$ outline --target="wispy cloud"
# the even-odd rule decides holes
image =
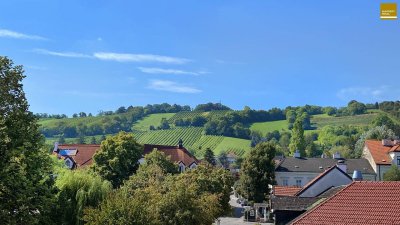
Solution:
[[[381,86],[373,87],[360,87],[362,86],[344,88],[339,90],[337,93],[338,98],[345,100],[360,99],[365,100],[376,101],[400,98],[400,90],[394,87],[383,85]]]
[[[239,65],[243,65],[247,63],[241,62],[229,61],[220,59],[216,59],[215,62],[219,64],[224,64]]]
[[[40,54],[56,56],[62,57],[81,58],[92,58],[102,60],[122,62],[140,62],[145,63],[147,62],[173,64],[184,64],[191,61],[191,60],[183,58],[179,58],[166,56],[147,54],[125,54],[105,52],[97,52],[92,54],[86,54],[75,52],[62,52],[54,51],[43,49],[34,49],[33,52]],[[176,73],[187,74],[192,72],[187,71],[173,70],[167,70],[159,69],[157,73]],[[146,70],[146,68],[142,68],[151,73],[156,73],[154,69],[158,68],[147,68],[151,70]],[[206,73],[204,72],[198,72],[201,73]]]
[[[44,49],[34,49],[33,51],[36,53],[47,55],[57,56],[62,57],[79,58],[92,58],[92,56],[80,53],[74,52],[61,52],[51,51]]]
[[[47,40],[46,38],[36,35],[32,35],[21,33],[18,32],[5,29],[0,29],[0,37],[5,37],[9,38],[22,39],[39,40]]]
[[[138,67],[139,70],[144,73],[155,74],[165,74],[184,75],[190,75],[197,76],[202,74],[206,74],[207,72],[202,71],[198,72],[187,71],[183,70],[171,69],[158,68],[150,67]]]
[[[179,93],[189,93],[193,94],[194,93],[198,93],[202,91],[198,89],[193,87],[187,86],[183,84],[179,84],[179,83],[167,80],[151,80],[149,83],[149,84],[148,88],[156,90],[172,92]]]
[[[191,60],[183,58],[178,58],[174,57],[157,55],[147,54],[130,54],[120,53],[102,52],[98,52],[93,55],[96,58],[103,60],[122,62],[154,62],[172,64],[184,64],[191,61]]]

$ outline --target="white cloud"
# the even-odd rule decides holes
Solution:
[[[351,87],[340,89],[337,93],[337,95],[340,99],[345,100],[352,100],[352,99],[368,101],[379,101],[400,98],[400,91],[398,88],[385,85],[381,85],[383,86],[371,87],[360,87],[362,86],[355,87]]]
[[[92,56],[80,53],[72,52],[59,52],[51,51],[44,49],[34,49],[33,51],[40,54],[56,56],[62,57],[79,58],[92,58]]]
[[[103,60],[115,61],[120,62],[155,62],[173,64],[184,64],[190,61],[189,59],[172,57],[166,56],[147,54],[128,54],[120,53],[102,52],[98,52],[93,55],[96,58]]]
[[[48,40],[45,38],[40,36],[34,35],[25,34],[9,30],[5,29],[0,29],[0,37],[5,37],[19,39],[23,39],[40,40]]]
[[[150,67],[138,67],[139,70],[144,73],[155,74],[165,74],[184,75],[192,75],[197,76],[203,74],[207,73],[202,71],[198,72],[187,71],[183,70],[171,69],[158,68]]]
[[[198,93],[202,91],[198,89],[171,81],[167,80],[151,80],[149,84],[148,88],[156,90],[172,92],[179,93]]]
[[[75,52],[62,52],[52,51],[44,49],[35,49],[32,51],[40,54],[56,56],[62,57],[81,58],[93,58],[103,60],[122,62],[151,62],[156,63],[179,64],[183,64],[191,61],[188,59],[165,56],[146,54],[127,54],[100,52],[94,53],[91,55]],[[192,73],[187,71],[171,70],[165,70],[161,71],[162,69],[157,72],[165,73],[168,72],[185,74]],[[153,70],[152,74],[156,68],[149,68]],[[198,72],[201,73],[206,73],[204,72]]]

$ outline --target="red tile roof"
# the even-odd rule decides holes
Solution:
[[[365,143],[366,146],[369,150],[375,163],[379,165],[391,165],[391,160],[392,162],[391,156],[390,158],[389,153],[393,148],[397,149],[399,146],[400,145],[390,146],[386,146],[382,145],[382,142],[378,140],[366,140]]]
[[[145,144],[144,147],[144,152],[143,154],[145,155],[156,149],[163,152],[166,156],[170,156],[172,161],[177,162],[177,163],[182,162],[185,166],[189,166],[194,163],[199,164],[199,160],[194,156],[185,148],[183,147],[179,148],[178,146],[174,146],[156,145]]]
[[[275,185],[274,187],[273,185],[273,194],[276,196],[295,196],[296,193],[302,189],[301,187],[291,186],[279,186]]]
[[[189,166],[193,163],[199,164],[199,160],[198,160],[186,149],[184,147],[180,148],[177,146],[152,145],[151,145],[144,144],[144,155],[148,154],[155,148],[165,153],[166,156],[170,156],[172,161],[177,162],[177,163],[181,162],[185,164],[185,166]],[[100,149],[100,145],[86,144],[63,144],[58,146],[58,150],[75,149],[77,150],[76,155],[67,156],[73,159],[76,164],[77,168],[91,165],[93,162],[92,158],[96,151]]]
[[[92,158],[95,153],[100,147],[100,145],[92,144],[61,144],[63,145],[58,145],[58,150],[69,149],[77,149],[77,151],[76,155],[72,155],[68,157],[71,157],[75,162],[77,167],[88,166],[92,164]]]
[[[396,181],[392,182],[356,181],[346,187],[314,208],[310,210],[295,220],[290,224],[317,224],[322,225],[327,224],[331,225],[340,224],[400,224],[400,202],[397,196],[400,196],[400,182]]]

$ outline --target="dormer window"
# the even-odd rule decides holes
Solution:
[[[179,172],[181,172],[181,173],[185,171],[185,166],[181,161],[179,164]]]
[[[66,160],[65,158],[65,165],[70,169],[72,169],[74,165],[73,161],[71,159],[67,158]]]

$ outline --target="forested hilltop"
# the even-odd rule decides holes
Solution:
[[[79,111],[70,118],[64,115],[35,114],[39,118],[40,130],[49,143],[57,141],[61,143],[100,143],[108,135],[112,135],[121,131],[132,132],[139,143],[176,145],[178,139],[183,138],[186,147],[200,157],[208,147],[218,154],[225,152],[233,152],[241,156],[258,143],[267,141],[274,142],[279,146],[278,152],[289,156],[295,149],[301,149],[303,154],[309,156],[317,156],[323,153],[329,154],[337,151],[346,157],[360,157],[360,151],[356,146],[356,142],[363,134],[375,127],[385,125],[382,129],[392,130],[395,135],[399,135],[400,101],[387,101],[371,104],[366,104],[353,100],[344,107],[326,107],[309,105],[293,107],[289,106],[284,109],[274,108],[266,110],[255,110],[246,106],[243,110],[233,110],[227,106],[217,103],[198,104],[194,109],[187,105],[168,104],[168,103],[139,106],[120,107],[114,111],[101,111],[96,115]]]

